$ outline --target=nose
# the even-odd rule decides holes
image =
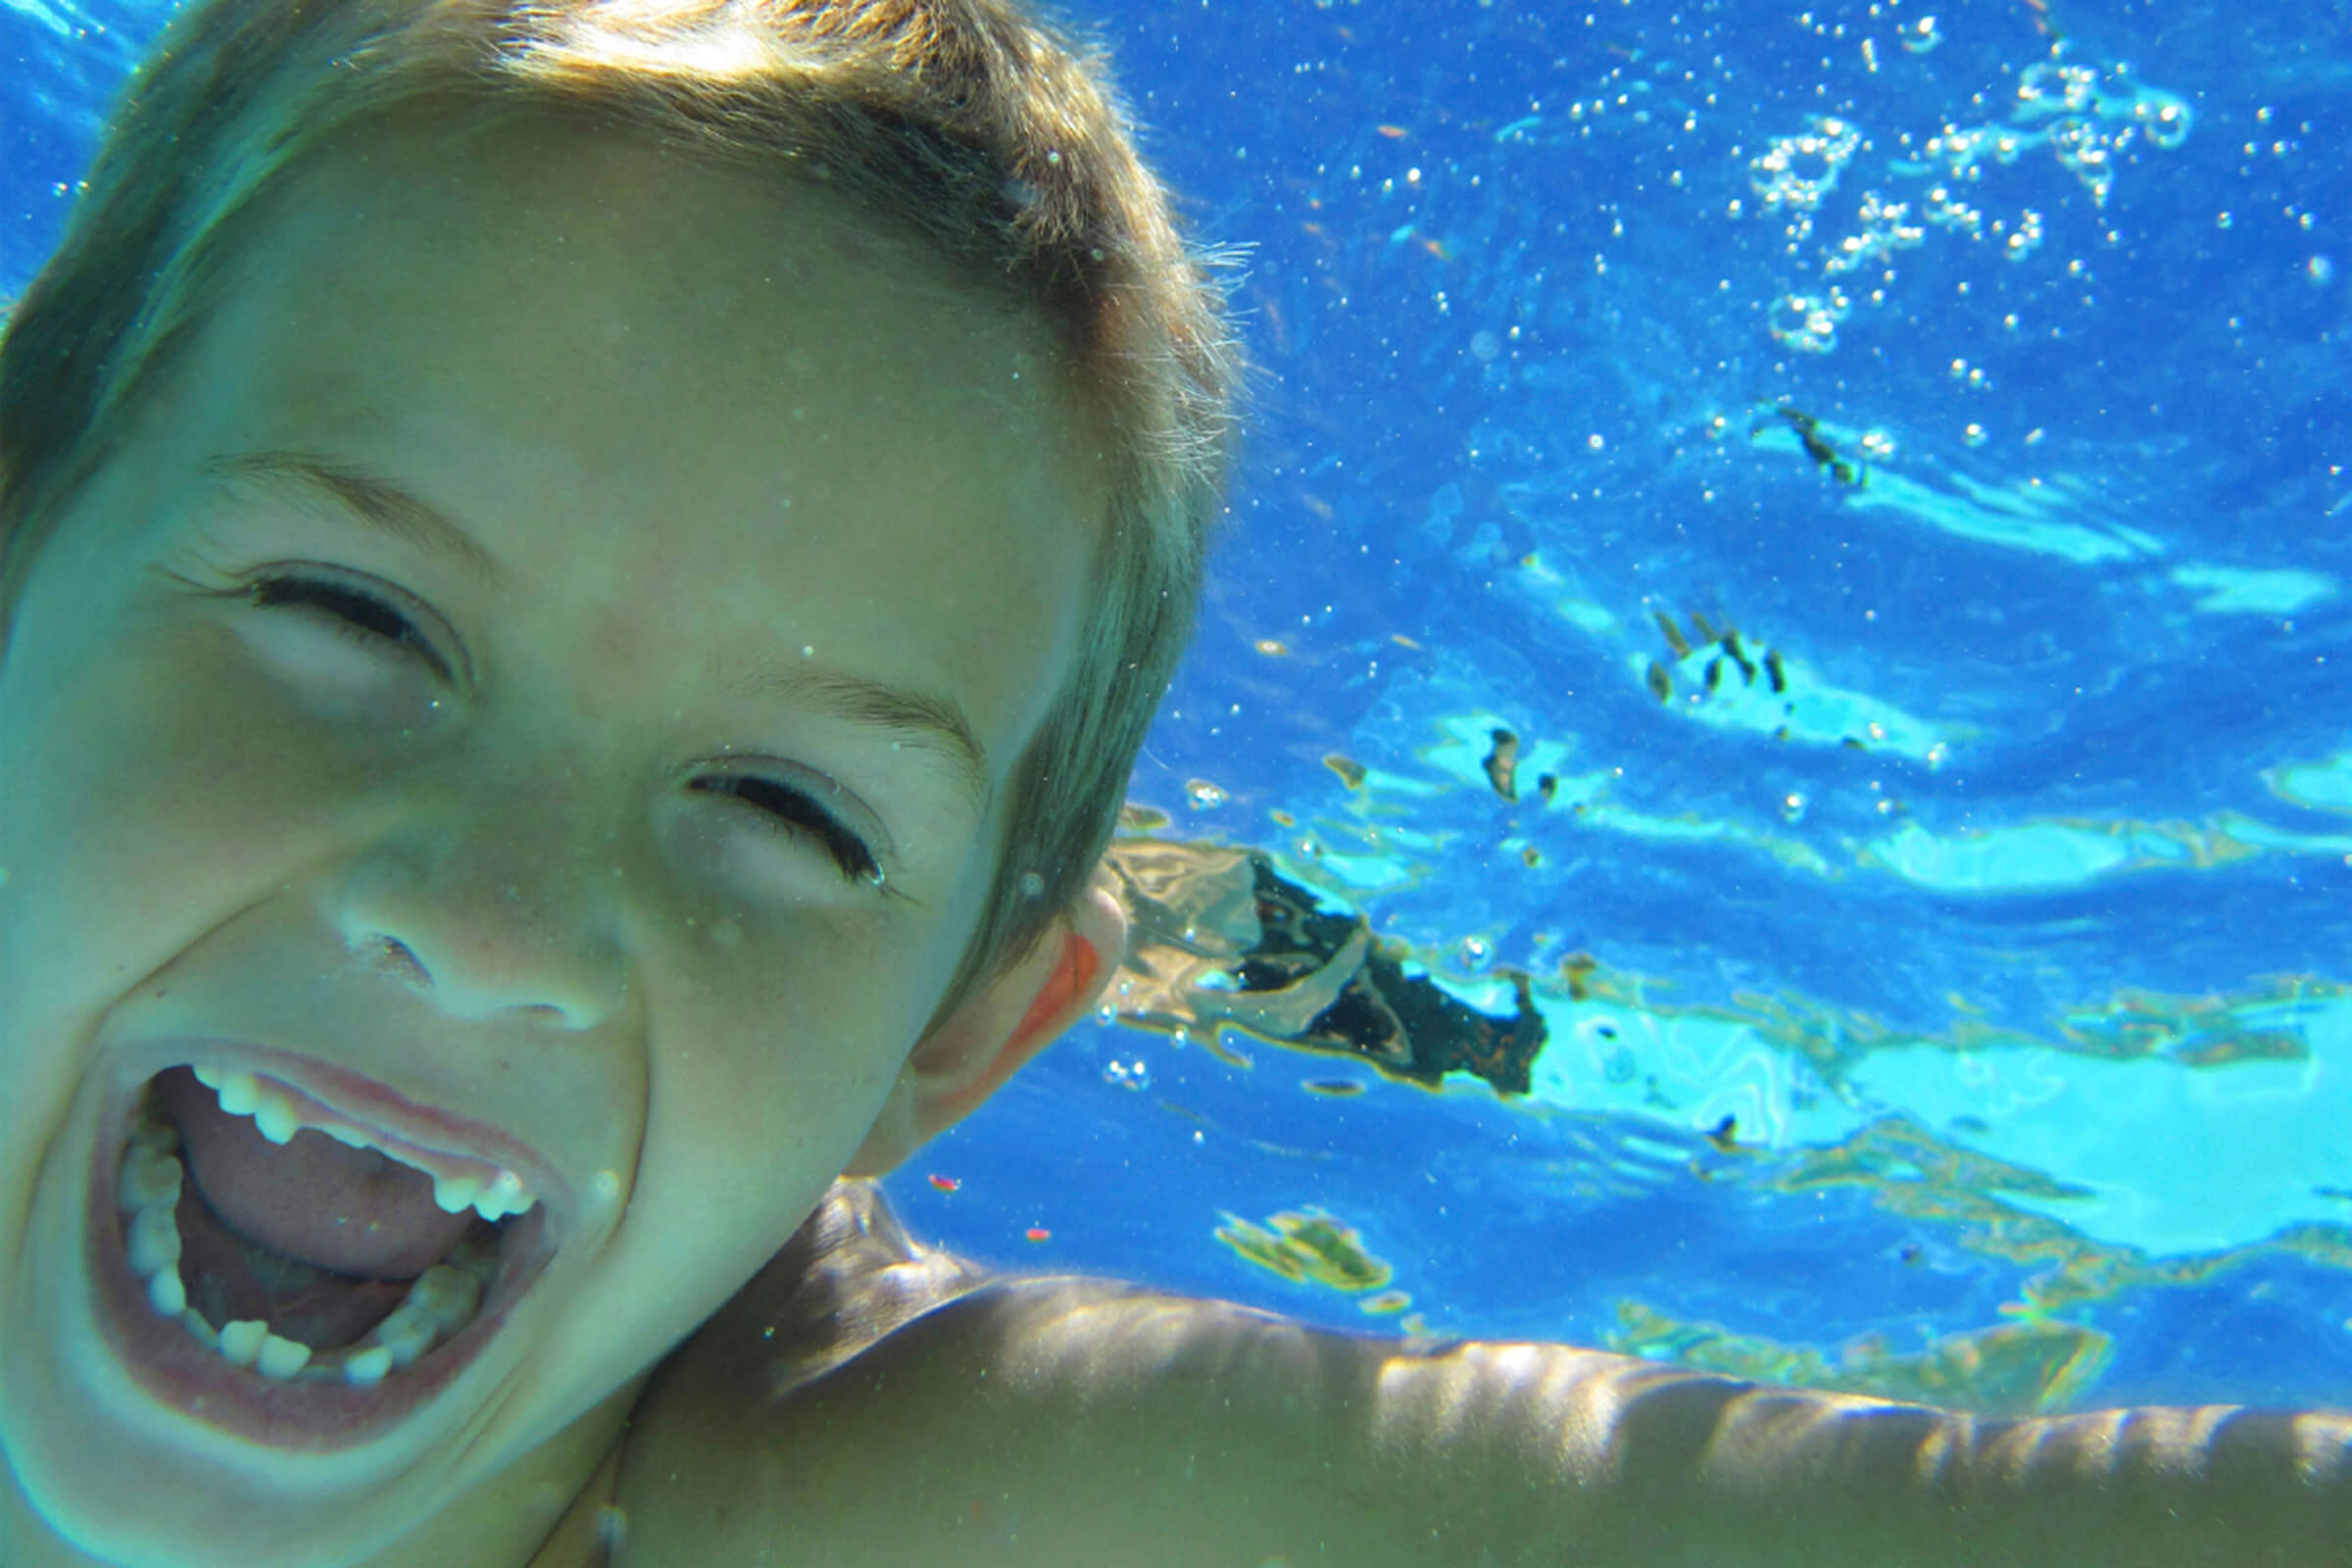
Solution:
[[[502,769],[476,777],[460,762],[355,856],[334,894],[337,925],[350,951],[393,973],[451,1016],[476,1022],[520,1015],[574,1030],[595,1028],[621,1007],[628,984],[625,948],[619,939],[617,834],[599,824],[563,768]]]

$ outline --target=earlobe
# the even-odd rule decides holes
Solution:
[[[1125,956],[1127,917],[1115,895],[1097,885],[1053,923],[1032,953],[978,987],[912,1051],[870,1133],[844,1174],[872,1177],[894,1168],[922,1145],[970,1113],[1093,1006]]]

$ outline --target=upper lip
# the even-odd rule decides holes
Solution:
[[[477,1158],[514,1172],[529,1192],[548,1206],[550,1218],[561,1224],[574,1213],[572,1186],[552,1161],[515,1136],[495,1125],[442,1106],[418,1102],[386,1083],[314,1056],[232,1038],[183,1037],[169,1044],[170,1058],[155,1061],[128,1091],[133,1096],[153,1073],[176,1066],[215,1066],[277,1080],[315,1100],[363,1130],[376,1130],[419,1149]]]

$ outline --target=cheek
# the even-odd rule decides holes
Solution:
[[[315,787],[286,750],[217,692],[211,702],[189,660],[159,660],[144,665],[109,647],[107,626],[80,640],[61,638],[44,646],[19,638],[0,672],[0,1066],[11,1086],[0,1142],[11,1153],[38,1152],[85,1072],[84,1047],[109,1008],[212,928],[277,886],[306,846],[304,797]]]
[[[625,1227],[624,1252],[632,1274],[661,1282],[662,1296],[699,1317],[729,1296],[786,1243],[860,1145],[889,1092],[904,1054],[894,1044],[909,1025],[893,991],[894,978],[870,948],[861,959],[827,954],[813,941],[774,966],[739,974],[689,1004],[659,1009],[651,1025],[656,1046],[650,1088],[654,1119],[631,1196],[630,1214],[661,1217],[656,1224]]]
[[[874,899],[866,918],[845,918],[837,906],[823,918],[787,918],[719,935],[707,919],[688,934],[675,922],[647,949],[655,972],[701,976],[703,984],[679,986],[651,1022],[662,1048],[654,1102],[665,1111],[674,1166],[703,1195],[725,1191],[733,1225],[758,1248],[779,1245],[863,1142],[959,958],[987,868],[977,856],[953,895],[925,911],[892,900]]]
[[[71,976],[116,979],[144,972],[167,958],[192,932],[222,918],[298,862],[315,838],[329,784],[306,764],[307,750],[269,717],[272,710],[211,677],[205,650],[191,647],[127,658],[93,649],[91,658],[13,659],[0,690],[0,865],[7,866],[9,901],[0,922],[12,984],[52,985]]]

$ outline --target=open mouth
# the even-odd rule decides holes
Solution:
[[[545,1176],[516,1170],[529,1162],[453,1146],[468,1142],[409,1118],[354,1112],[270,1076],[200,1063],[168,1068],[143,1084],[123,1116],[122,1142],[94,1175],[90,1213],[93,1261],[117,1349],[149,1392],[207,1421],[266,1442],[330,1448],[365,1440],[452,1379],[485,1345],[556,1250]]]

